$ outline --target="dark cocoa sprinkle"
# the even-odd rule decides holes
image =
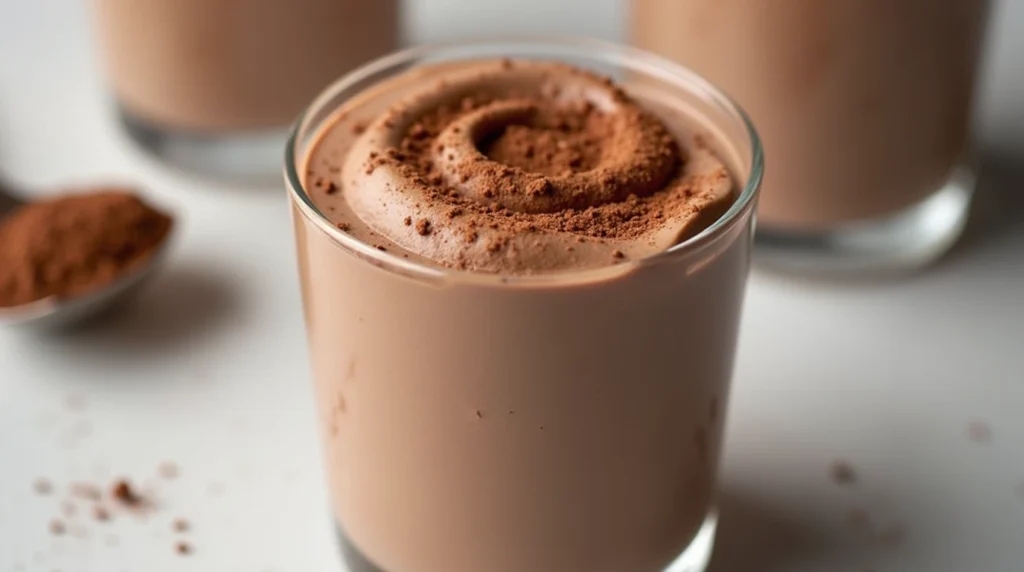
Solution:
[[[366,130],[369,125],[365,122],[361,121],[353,124],[352,127],[352,133],[355,135],[362,135]]]
[[[617,259],[621,259],[625,258],[625,256],[623,252],[619,250],[614,250],[612,253],[613,258]]]
[[[192,550],[191,546],[185,542],[178,542],[175,547],[176,552],[180,555],[187,555],[191,554]]]
[[[324,192],[329,195],[335,194],[338,190],[337,185],[333,182],[328,181],[325,187]]]
[[[128,481],[124,480],[119,480],[111,487],[111,497],[125,505],[134,506],[140,505],[143,500],[141,496],[137,494]]]
[[[175,532],[182,533],[190,530],[190,524],[186,520],[182,519],[176,519],[172,524],[173,529]]]
[[[344,232],[349,232],[347,231],[351,230],[351,226],[349,223],[341,222],[336,224],[336,227],[340,230]]]
[[[464,233],[464,238],[467,243],[474,243],[478,240],[479,236],[477,231],[473,230],[469,230]]]
[[[430,221],[426,219],[421,219],[416,222],[415,228],[418,234],[422,236],[429,236],[432,232],[432,225]]]
[[[387,251],[387,248],[385,246],[381,245],[376,245],[375,248],[380,251],[385,252]]]
[[[411,216],[406,216],[403,221],[405,226],[411,226],[413,221]]]
[[[475,411],[475,415],[478,419],[482,419],[483,417],[482,413],[479,409]]]
[[[459,178],[460,182],[465,183],[469,181],[471,177],[468,173],[462,173]]]

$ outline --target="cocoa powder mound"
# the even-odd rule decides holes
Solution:
[[[24,205],[0,220],[0,307],[18,306],[53,296],[60,298],[71,298],[99,289],[148,261],[168,235],[174,222],[170,217],[148,206],[132,193],[124,190],[109,190],[101,192],[65,196]]]

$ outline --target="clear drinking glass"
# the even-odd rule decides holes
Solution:
[[[754,207],[762,175],[762,155],[756,132],[739,108],[696,74],[654,55],[597,41],[484,42],[417,48],[382,58],[339,79],[305,111],[288,142],[285,169],[292,204],[306,322],[331,498],[345,557],[354,572],[441,572],[486,570],[492,572],[675,572],[704,570],[714,541],[716,472],[752,242]],[[563,61],[616,77],[630,93],[656,98],[698,122],[737,182],[736,201],[724,216],[701,233],[656,256],[598,269],[529,276],[480,274],[424,265],[378,249],[338,230],[313,202],[304,183],[306,154],[324,123],[372,87],[375,100],[407,85],[396,79],[431,66],[500,57]]]
[[[307,102],[339,75],[397,48],[398,0],[246,0],[93,0],[97,38],[116,102],[119,119],[130,137],[143,148],[170,163],[202,173],[246,181],[279,177],[281,147],[286,139],[289,126]]]
[[[632,40],[637,46],[664,54],[704,75],[739,101],[756,122],[772,164],[758,209],[757,264],[789,271],[843,275],[865,272],[916,269],[945,253],[959,237],[966,222],[975,185],[975,169],[969,127],[990,2],[982,0],[783,0],[768,2],[739,2],[732,0],[631,0]]]

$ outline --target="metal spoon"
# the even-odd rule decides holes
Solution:
[[[51,296],[22,305],[10,307],[0,307],[0,327],[8,326],[29,329],[50,329],[67,327],[96,315],[133,293],[144,281],[155,273],[164,257],[170,238],[169,234],[148,261],[103,287],[95,291],[71,298],[63,299],[57,296]],[[0,180],[0,219],[10,214],[24,203],[5,181]]]

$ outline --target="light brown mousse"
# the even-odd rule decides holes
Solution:
[[[671,131],[666,119],[645,108],[607,78],[562,64],[501,60],[475,64],[446,72],[443,78],[408,94],[365,124],[348,121],[345,108],[326,124],[308,165],[306,187],[320,210],[343,230],[380,249],[423,258],[438,265],[465,270],[511,274],[533,274],[604,266],[659,253],[703,230],[721,216],[734,201],[734,184],[725,166],[691,134]],[[329,137],[337,129],[347,130],[348,137]]]

